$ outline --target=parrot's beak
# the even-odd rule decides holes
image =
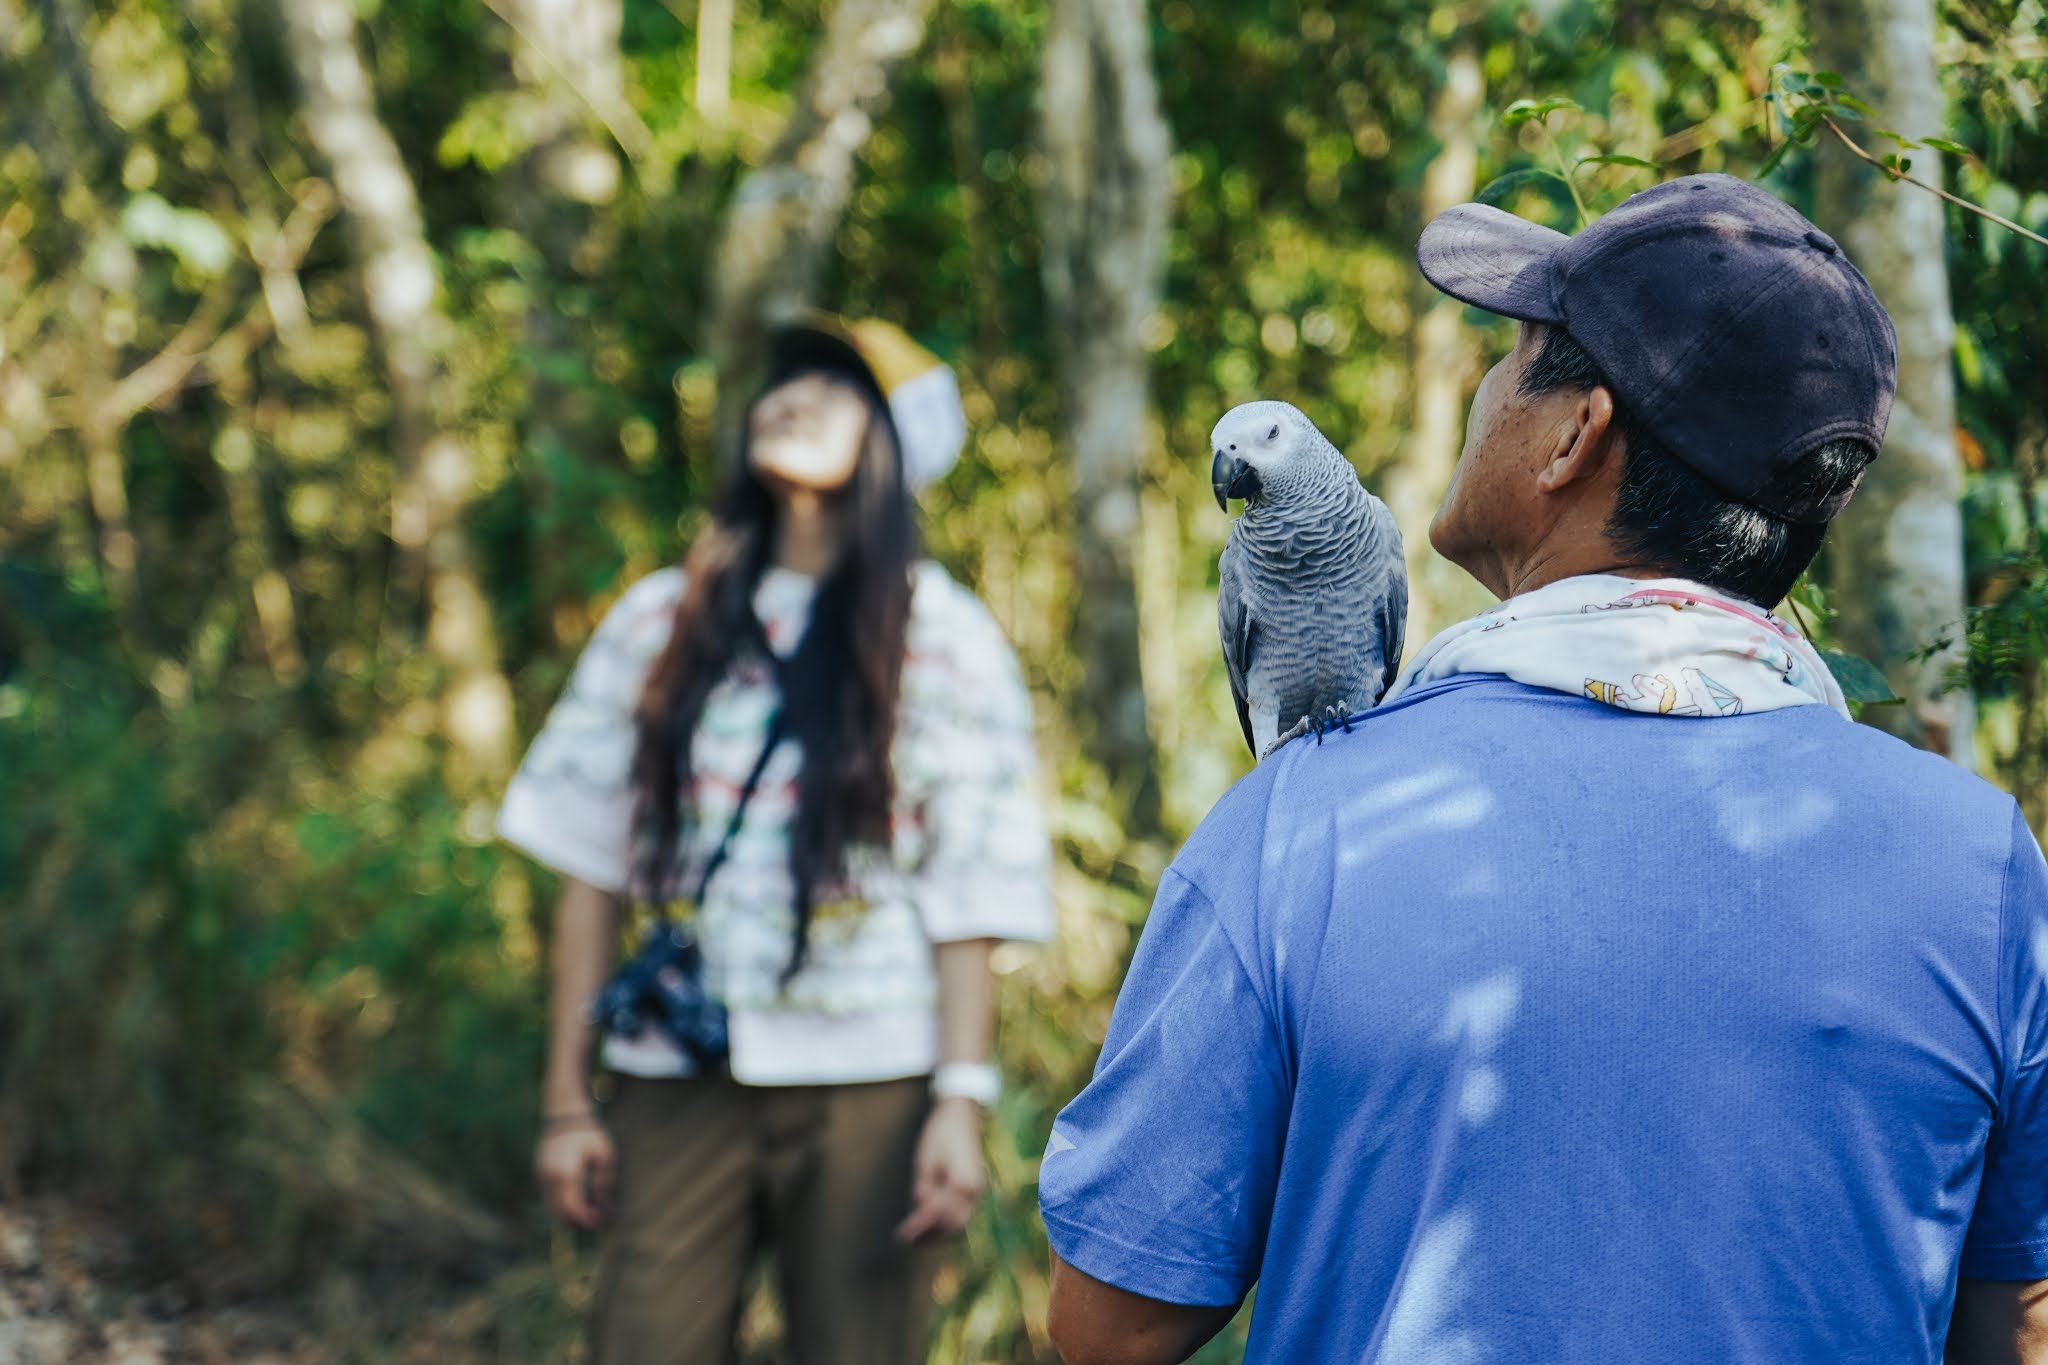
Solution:
[[[1257,496],[1261,490],[1258,474],[1248,463],[1219,449],[1215,451],[1212,463],[1212,487],[1220,509],[1228,512],[1228,500],[1234,498],[1243,499]]]

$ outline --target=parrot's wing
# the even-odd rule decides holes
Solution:
[[[1384,646],[1384,679],[1381,696],[1391,689],[1399,676],[1403,655],[1407,593],[1404,574],[1397,577],[1392,589],[1381,601],[1379,625]]]
[[[1404,648],[1405,622],[1408,599],[1408,583],[1403,544],[1390,510],[1382,503],[1375,510],[1380,523],[1383,573],[1387,576],[1383,591],[1378,595],[1377,623],[1384,652],[1384,681],[1381,696],[1391,689],[1399,674]]]
[[[1226,544],[1219,561],[1218,613],[1222,652],[1237,714],[1245,741],[1255,758],[1259,751],[1253,734],[1248,697],[1248,680],[1258,633],[1239,556]]]

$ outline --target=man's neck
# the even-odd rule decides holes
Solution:
[[[1647,579],[1665,576],[1659,569],[1622,559],[1607,545],[1595,550],[1585,547],[1538,551],[1517,563],[1505,565],[1499,583],[1485,584],[1502,599],[1523,595],[1567,578],[1591,575],[1610,575],[1636,579]]]

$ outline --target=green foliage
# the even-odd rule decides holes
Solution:
[[[1820,656],[1842,689],[1846,700],[1855,705],[1896,703],[1902,700],[1891,688],[1881,671],[1869,659],[1837,649],[1820,650]]]
[[[1893,130],[1872,126],[1871,133],[1896,145],[1901,150],[1873,156],[1842,125],[1875,116],[1869,104],[1842,89],[1841,77],[1833,72],[1805,73],[1779,68],[1766,101],[1780,108],[1785,138],[1767,159],[1760,173],[1772,171],[1793,147],[1812,144],[1824,129],[1852,154],[1884,171],[1888,175],[1940,196],[1957,207],[2048,248],[2048,237],[1985,207],[1909,175],[1914,163],[1903,152],[1924,147],[1975,161],[1977,155],[1962,144],[1946,138],[1927,136],[1915,139]]]
[[[190,804],[216,777],[203,757],[177,750],[180,726],[148,705],[107,650],[92,645],[109,625],[104,605],[54,576],[9,567],[7,596],[33,623],[65,622],[74,650],[43,652],[0,684],[0,857],[8,909],[0,923],[0,1135],[0,1164],[32,1161],[109,1199],[164,1200],[194,1211],[232,1208],[237,1191],[216,1189],[207,1150],[224,1132],[237,1079],[274,1061],[245,959],[235,948],[253,926],[232,892],[230,874],[194,847]]]
[[[1811,571],[1796,581],[1783,606],[1803,635],[1814,644],[1822,660],[1841,689],[1853,715],[1860,715],[1868,705],[1894,704],[1901,701],[1877,665],[1866,658],[1840,648],[1834,630],[1836,612],[1831,598]]]
[[[1498,121],[1503,129],[1533,128],[1537,142],[1556,167],[1523,167],[1496,178],[1478,191],[1477,201],[1500,207],[1513,206],[1524,189],[1541,189],[1553,195],[1561,188],[1572,214],[1565,224],[1551,224],[1571,231],[1585,226],[1596,217],[1580,187],[1580,175],[1587,167],[1622,167],[1659,172],[1659,164],[1644,157],[1618,152],[1588,152],[1584,150],[1584,109],[1572,98],[1559,95],[1539,100],[1519,99],[1502,111]],[[1551,129],[1551,114],[1572,114],[1580,129],[1569,137],[1570,153],[1565,139]]]

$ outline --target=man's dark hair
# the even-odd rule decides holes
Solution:
[[[1622,553],[1671,575],[1688,578],[1766,608],[1781,600],[1818,551],[1826,525],[1795,523],[1731,497],[1670,453],[1630,416],[1617,397],[1614,422],[1626,450],[1621,481],[1605,533]],[[1823,444],[1778,474],[1759,496],[1826,496],[1853,484],[1876,454],[1864,440],[1839,438]],[[1519,382],[1520,392],[1532,396],[1567,388],[1612,387],[1585,350],[1561,328],[1551,327]]]

